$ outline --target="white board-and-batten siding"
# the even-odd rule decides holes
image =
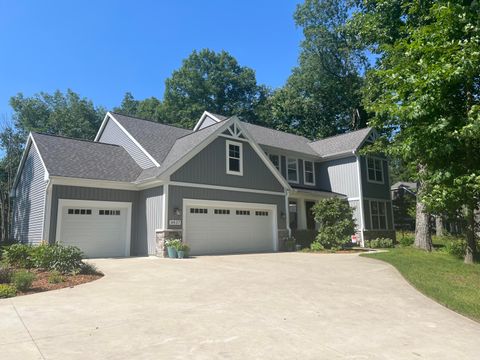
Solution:
[[[38,152],[33,144],[29,148],[14,194],[15,194],[13,221],[13,236],[15,240],[31,244],[39,244],[43,239],[43,227],[45,212],[46,189],[47,183],[45,179],[45,170]]]

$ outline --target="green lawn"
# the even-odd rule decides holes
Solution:
[[[470,265],[463,264],[463,261],[445,253],[438,251],[430,253],[412,248],[396,248],[384,253],[366,254],[361,255],[390,263],[415,287],[421,292],[445,306],[475,320],[480,321],[480,264]]]

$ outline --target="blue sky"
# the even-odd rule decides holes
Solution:
[[[218,51],[224,49],[233,55],[241,65],[253,68],[256,72],[258,82],[274,87],[281,86],[297,63],[300,42],[302,38],[301,30],[295,27],[293,16],[297,1],[279,0],[222,0],[146,1],[140,0],[120,1],[94,0],[74,1],[46,0],[40,1],[0,0],[0,116],[10,116],[12,111],[8,104],[9,98],[19,92],[29,96],[41,91],[52,92],[57,89],[64,91],[69,88],[90,99],[96,104],[111,108],[119,104],[125,92],[130,91],[137,98],[141,99],[151,96],[162,97],[165,80],[194,49],[209,48]]]

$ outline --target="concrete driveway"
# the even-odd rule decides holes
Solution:
[[[480,325],[437,304],[416,291],[390,266],[381,262],[352,255],[324,255],[293,253],[265,254],[205,257],[185,260],[174,260],[151,258],[107,259],[94,261],[107,275],[100,280],[73,288],[10,299],[0,300],[0,355],[1,359],[207,359],[472,359],[480,357]]]

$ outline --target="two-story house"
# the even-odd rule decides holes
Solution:
[[[375,132],[369,128],[316,141],[299,136],[243,122],[234,116],[229,118],[205,112],[192,130],[185,129],[108,112],[94,141],[88,141],[34,133],[29,136],[12,191],[15,202],[13,236],[17,240],[34,244],[44,241],[78,246],[88,257],[103,257],[162,254],[163,240],[169,236],[182,238],[190,247],[193,255],[247,252],[280,251],[287,235],[315,229],[316,225],[310,209],[319,199],[335,196],[344,198],[354,207],[358,241],[379,236],[394,237],[392,208],[390,199],[387,161],[381,157],[363,157],[357,152],[375,137]]]

